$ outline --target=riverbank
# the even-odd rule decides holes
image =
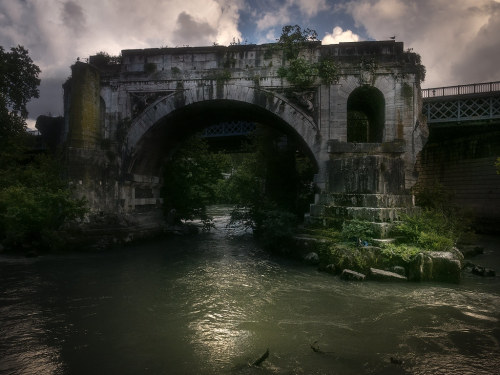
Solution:
[[[487,264],[482,264],[480,255],[484,254],[485,248],[489,251],[493,247],[500,247],[500,236],[484,236],[479,238],[476,245],[465,245],[453,248],[448,251],[426,251],[421,249],[408,253],[397,252],[397,248],[387,245],[382,239],[377,242],[382,246],[374,246],[367,243],[352,244],[339,242],[328,238],[313,236],[301,235],[295,237],[293,249],[295,256],[303,259],[305,263],[315,266],[320,270],[350,281],[362,281],[367,280],[399,282],[403,281],[460,283],[464,272],[472,273],[487,278],[496,277],[495,267]]]
[[[495,277],[497,268],[475,262],[471,257],[483,253],[484,242],[488,248],[497,241],[495,236],[485,237],[476,245],[459,246],[446,251],[429,251],[416,247],[403,247],[394,245],[391,240],[361,240],[355,232],[356,242],[341,240],[338,232],[324,229],[316,230],[310,228],[292,239],[279,244],[277,252],[288,257],[303,259],[308,264],[313,265],[321,271],[335,275],[345,280],[361,281],[366,280],[389,281],[397,282],[406,281],[424,281],[457,283],[461,281],[464,269],[471,273],[485,277]],[[174,235],[181,236],[197,234],[202,228],[201,223],[191,222],[168,225],[163,218],[162,213],[158,212],[139,214],[129,218],[122,216],[118,218],[96,216],[87,221],[70,226],[61,231],[61,237],[67,244],[55,252],[63,253],[69,249],[87,252],[103,251],[114,247],[136,243],[141,243]],[[210,213],[215,219],[215,227],[226,226],[232,206],[213,206]],[[32,244],[23,251],[25,256],[34,257],[47,252],[36,248],[36,244]]]

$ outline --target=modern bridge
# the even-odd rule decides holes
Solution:
[[[495,165],[497,159],[500,155],[500,81],[492,82],[422,89],[423,104],[422,113],[426,117],[429,129],[429,139],[418,159],[419,180],[418,185],[443,189],[458,206],[466,210],[475,219],[479,229],[500,232],[500,176],[497,172]]]

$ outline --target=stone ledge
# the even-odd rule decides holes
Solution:
[[[341,154],[358,153],[367,154],[365,153],[374,154],[381,154],[385,153],[396,154],[400,154],[405,152],[405,142],[402,140],[396,140],[392,142],[376,143],[362,143],[346,142],[342,142],[338,140],[328,140],[328,153]]]
[[[343,193],[324,193],[319,195],[317,204],[351,207],[365,207],[384,208],[407,207],[414,207],[414,195],[380,194]]]

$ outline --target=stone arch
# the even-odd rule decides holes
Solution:
[[[319,130],[313,119],[298,107],[276,93],[258,88],[235,85],[221,85],[215,83],[211,85],[191,88],[173,93],[157,100],[149,106],[137,117],[132,121],[123,146],[123,169],[125,173],[131,173],[139,153],[145,153],[143,144],[152,130],[159,127],[176,112],[187,108],[193,112],[199,111],[202,105],[215,105],[222,109],[235,105],[241,110],[252,109],[271,117],[296,134],[305,147],[307,152],[318,166],[318,157],[320,149],[320,135]]]
[[[385,98],[381,91],[375,87],[367,85],[363,85],[353,90],[350,94],[347,100],[347,142],[374,143],[382,143],[385,124]]]

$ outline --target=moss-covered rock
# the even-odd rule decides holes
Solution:
[[[446,282],[459,283],[461,278],[461,270],[462,268],[461,261],[455,253],[451,252],[421,252],[413,258],[409,265],[409,280],[414,281],[429,281]]]

